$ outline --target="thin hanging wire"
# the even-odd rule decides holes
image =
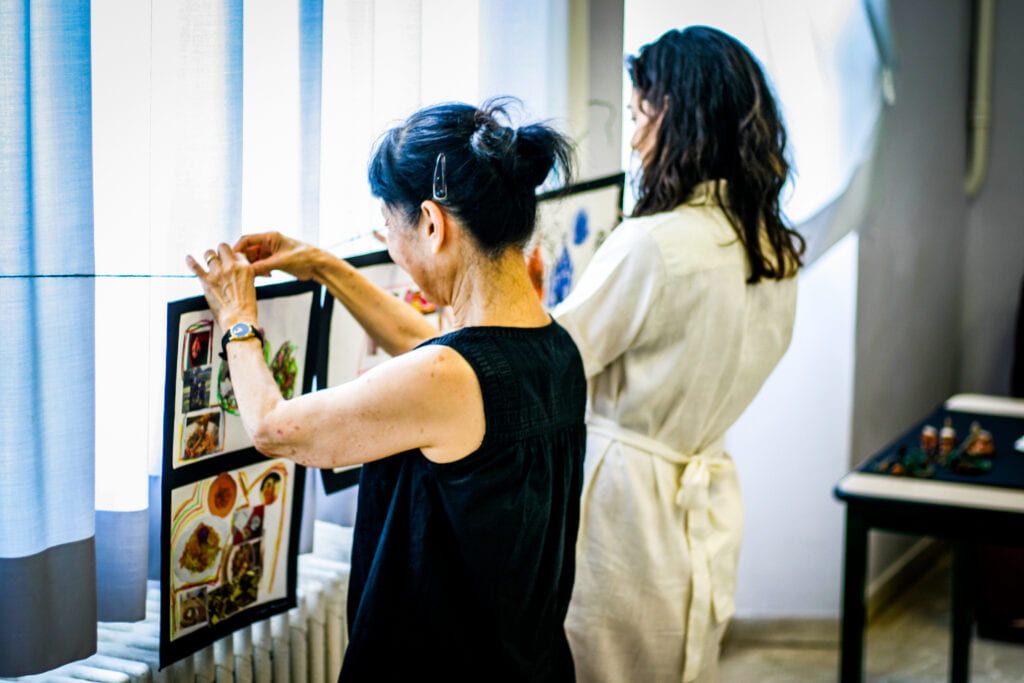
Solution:
[[[158,274],[146,273],[16,273],[14,274],[0,274],[0,280],[9,279],[71,279],[80,278],[103,279],[131,278],[138,279],[186,279],[196,277],[190,273],[162,273]],[[328,251],[332,251],[350,243],[371,238],[381,240],[381,235],[387,233],[382,227],[354,235],[324,248]],[[381,250],[385,249],[382,244]]]

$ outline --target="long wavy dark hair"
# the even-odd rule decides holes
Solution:
[[[672,29],[625,61],[632,83],[652,121],[660,119],[653,153],[644,162],[637,186],[637,201],[632,216],[644,216],[670,210],[690,199],[697,185],[705,181],[726,180],[715,184],[714,199],[722,208],[744,246],[750,267],[749,283],[757,283],[763,278],[780,279],[796,274],[806,245],[802,237],[784,223],[779,206],[780,193],[791,169],[785,157],[786,130],[761,68],[745,46],[725,33],[709,27],[693,26],[681,31]]]

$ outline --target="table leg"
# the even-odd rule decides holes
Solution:
[[[951,630],[950,680],[954,683],[965,683],[969,680],[970,668],[970,650],[973,627],[974,587],[974,569],[975,547],[966,540],[956,540],[953,547]]]
[[[864,632],[866,617],[865,594],[866,567],[868,540],[868,528],[855,505],[847,504],[845,535],[845,550],[841,636],[840,683],[861,683],[863,672]]]

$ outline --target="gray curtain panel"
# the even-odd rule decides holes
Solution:
[[[96,607],[94,529],[94,281],[93,254],[90,51],[90,8],[88,0],[0,0],[0,277],[0,343],[5,361],[0,383],[5,408],[0,413],[0,599],[0,677],[36,673],[91,654],[96,646]]]

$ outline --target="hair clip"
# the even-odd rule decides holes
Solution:
[[[446,157],[444,152],[440,152],[437,156],[434,169],[432,194],[434,200],[446,200],[448,196],[446,180]]]

